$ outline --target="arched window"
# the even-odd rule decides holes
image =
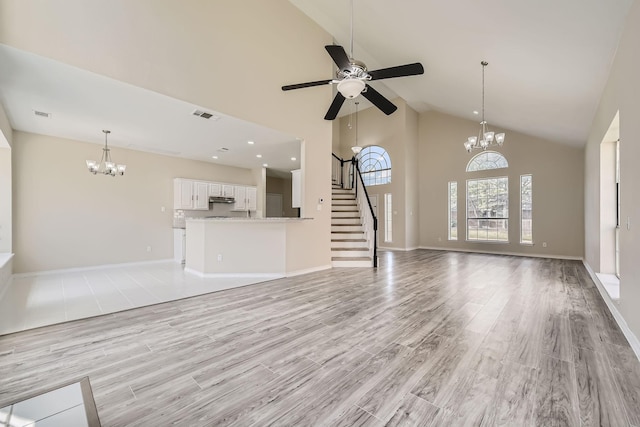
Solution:
[[[387,184],[391,182],[391,162],[388,153],[381,146],[369,146],[362,149],[357,158],[364,183],[367,186]]]
[[[472,158],[469,162],[466,169],[467,172],[486,170],[499,169],[508,167],[508,163],[505,157],[501,154],[497,152],[491,151],[483,151]]]

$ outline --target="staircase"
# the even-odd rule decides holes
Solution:
[[[332,189],[332,211],[331,234],[332,267],[373,267],[373,262],[370,250],[370,246],[365,234],[362,223],[361,214],[359,210],[353,190],[339,188],[341,186],[334,185]]]

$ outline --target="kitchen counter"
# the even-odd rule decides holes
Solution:
[[[199,222],[217,221],[224,222],[250,222],[255,223],[264,222],[268,223],[287,222],[293,222],[300,221],[313,220],[313,218],[282,217],[255,218],[237,217],[217,217],[213,218],[187,218],[186,221]]]
[[[185,270],[203,276],[228,275],[272,275],[277,278],[283,276],[288,272],[287,259],[292,259],[292,253],[298,253],[295,243],[304,241],[306,225],[314,218],[261,218],[228,217],[224,218],[186,218],[186,257]]]

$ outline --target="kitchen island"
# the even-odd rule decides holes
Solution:
[[[287,273],[287,250],[294,250],[286,244],[292,234],[300,233],[303,222],[313,220],[309,218],[195,218],[186,220],[186,257],[185,270],[201,276],[263,276],[284,277]]]

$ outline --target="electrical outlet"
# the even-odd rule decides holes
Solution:
[[[152,247],[151,246],[147,246],[146,250],[148,251],[146,252],[151,252],[152,251]]]
[[[542,245],[543,248],[546,248],[547,246],[547,242],[543,242]]]
[[[223,260],[223,256],[222,254],[218,254],[217,259],[218,262],[221,262]]]

